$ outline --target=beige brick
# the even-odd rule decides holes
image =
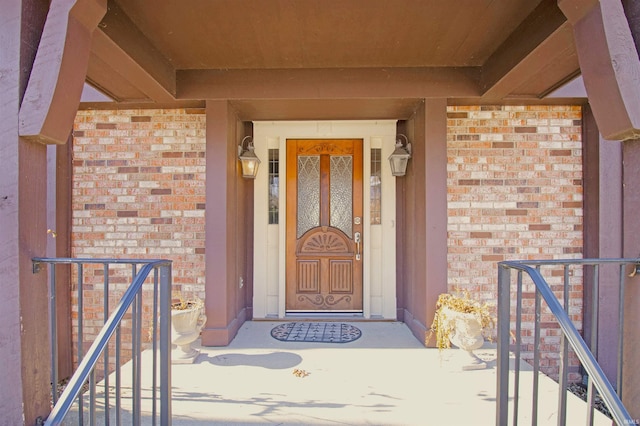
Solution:
[[[72,224],[73,256],[78,257],[168,257],[174,261],[175,286],[204,296],[204,211],[195,207],[205,201],[204,183],[205,119],[203,110],[192,115],[182,110],[122,110],[117,111],[82,111],[78,113],[74,130],[73,211]],[[85,330],[86,341],[90,341],[102,325],[101,270],[95,276],[85,271],[85,315],[98,314],[95,324]],[[111,271],[113,280],[111,303],[115,304],[121,292],[129,286],[128,269]],[[193,173],[193,181],[173,180],[173,173]],[[176,235],[203,236],[189,239],[189,248],[182,247],[184,241]],[[173,217],[190,216],[190,223],[176,224]],[[163,157],[163,153],[184,153],[184,155]],[[161,217],[161,211],[172,212],[167,219]],[[104,209],[84,208],[91,206],[103,205]],[[167,167],[171,173],[162,174],[162,167]],[[145,307],[146,321],[150,313],[149,307]],[[153,189],[161,192],[151,196]],[[98,291],[89,290],[95,285]]]
[[[495,303],[497,282],[496,263],[503,259],[526,259],[579,258],[582,245],[582,187],[578,183],[582,178],[582,149],[580,129],[575,123],[581,119],[579,107],[551,106],[520,106],[484,107],[482,112],[476,107],[457,106],[448,108],[449,115],[455,113],[455,120],[449,120],[447,157],[449,236],[449,290],[466,289],[476,298],[489,303]],[[576,323],[581,325],[582,288],[581,276],[577,276],[572,288],[577,297],[571,301]],[[556,340],[546,340],[545,355],[548,373],[557,372],[557,358],[552,354],[559,344]],[[523,329],[533,329],[532,316],[523,323]]]

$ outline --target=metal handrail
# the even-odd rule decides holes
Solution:
[[[576,264],[581,265],[620,264],[628,263],[633,264],[638,264],[640,259],[573,259],[569,260],[523,261],[505,261],[499,263],[498,280],[498,330],[497,349],[498,353],[497,366],[498,371],[497,386],[496,424],[500,426],[508,424],[509,376],[510,306],[510,269],[514,269],[528,274],[536,288],[536,297],[542,297],[557,320],[564,337],[569,343],[588,374],[590,379],[610,411],[614,420],[620,425],[634,424],[634,420],[626,409],[589,348],[574,326],[567,313],[558,300],[539,270],[531,266],[552,265],[565,265]],[[539,303],[536,303],[536,317],[539,313]],[[522,284],[520,277],[518,283],[518,292]]]
[[[159,327],[160,377],[160,425],[171,425],[171,388],[170,359],[171,347],[170,336],[171,318],[169,314],[171,297],[171,260],[112,259],[45,258],[33,258],[33,264],[34,272],[39,272],[41,264],[78,264],[81,268],[82,264],[122,264],[143,265],[139,272],[135,273],[132,283],[123,295],[118,305],[107,320],[57,401],[54,395],[54,407],[44,425],[60,425],[78,397],[83,386],[88,380],[92,381],[92,374],[100,357],[104,354],[110,340],[115,334],[118,339],[120,324],[126,313],[136,302],[140,303],[138,298],[144,283],[152,271],[154,271],[154,283],[157,284],[159,270],[160,280],[159,303],[160,312]],[[55,273],[51,272],[52,291],[55,289]],[[55,333],[52,337],[52,347],[55,340]],[[154,362],[154,381],[155,379],[155,360]],[[55,304],[55,296],[51,299]],[[57,386],[54,380],[53,387]],[[51,330],[56,330],[54,325]],[[56,352],[54,347],[51,352]],[[54,371],[56,366],[52,365]]]

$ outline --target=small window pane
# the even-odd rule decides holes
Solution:
[[[313,228],[320,226],[320,155],[306,156],[300,155],[298,157],[297,222],[297,237],[300,238],[304,233]]]
[[[370,188],[370,200],[371,204],[370,207],[371,225],[377,225],[381,224],[381,149],[375,148],[371,150],[371,165]]]
[[[330,156],[330,225],[343,231],[347,236],[352,237],[353,209],[353,160],[352,156],[336,156]]]
[[[269,149],[269,198],[268,200],[269,204],[268,208],[269,224],[279,224],[279,149]]]

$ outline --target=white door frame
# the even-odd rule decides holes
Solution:
[[[363,196],[364,210],[363,225],[363,319],[396,319],[396,233],[395,178],[391,174],[387,159],[395,148],[396,120],[381,120],[377,121],[302,121],[254,122],[253,139],[256,154],[262,161],[254,185],[254,222],[253,315],[254,319],[284,318],[286,314],[285,302],[286,276],[285,242],[286,234],[285,218],[286,206],[286,139],[363,139]],[[370,192],[367,185],[370,180],[371,148],[381,148],[382,190],[382,225],[370,225]],[[268,218],[269,149],[279,149],[279,224],[269,225]]]

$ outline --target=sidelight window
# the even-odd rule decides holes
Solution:
[[[269,149],[268,157],[269,159],[269,176],[268,183],[269,181],[268,212],[268,224],[279,224],[279,149]]]
[[[381,224],[381,168],[382,164],[381,159],[381,149],[375,148],[371,150],[371,159],[370,190],[370,209],[371,225],[377,225]]]

